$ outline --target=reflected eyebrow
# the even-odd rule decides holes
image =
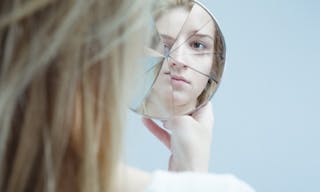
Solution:
[[[205,34],[198,32],[202,30],[193,30],[188,33],[188,38],[192,38],[194,36],[202,38],[206,37],[211,39],[214,40],[212,36],[208,34]]]
[[[206,34],[192,33],[191,33],[189,37],[190,38],[194,37],[195,35],[195,37],[206,38],[211,38],[209,39],[214,40],[212,36]]]
[[[176,40],[172,37],[168,35],[164,34],[160,34],[160,37],[164,39],[171,40],[169,41],[173,41]]]
[[[205,34],[197,33],[197,31],[194,31],[190,33],[189,32],[188,39],[194,37],[194,36],[202,38],[205,38],[206,37],[211,39],[214,40],[212,36]],[[160,34],[161,38],[166,39],[172,41],[173,41],[175,40],[176,39],[168,35],[164,34]]]

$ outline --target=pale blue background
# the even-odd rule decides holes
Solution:
[[[291,192],[320,191],[320,63],[320,1],[312,0],[244,0],[236,1],[224,0],[206,1],[202,2],[214,13],[220,24],[227,43],[227,62],[222,84],[213,99],[213,103],[216,121],[213,135],[212,158],[210,172],[233,173],[250,184],[259,192]],[[169,154],[164,146],[153,137],[140,123],[140,117],[130,113],[128,128],[126,132],[125,145],[126,151],[124,159],[131,165],[150,171],[159,168],[166,169]]]

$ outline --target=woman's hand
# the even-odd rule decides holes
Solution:
[[[196,171],[207,172],[210,156],[210,149],[212,137],[212,131],[214,118],[213,117],[213,113],[210,101],[209,103],[191,115],[177,116],[169,119],[163,122],[163,126],[171,132],[171,133],[163,129],[150,119],[143,118],[143,122],[145,125],[151,132],[154,135],[171,151],[171,155],[169,161],[169,171]]]

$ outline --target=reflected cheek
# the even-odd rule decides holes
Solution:
[[[209,59],[208,57],[203,59],[203,64],[202,62],[203,69],[202,69],[206,74],[210,74],[212,66],[212,58],[210,57]]]
[[[170,80],[169,75],[166,75],[161,71],[158,76],[154,84],[153,89],[158,92],[164,91],[170,88]]]
[[[207,84],[208,80],[208,78],[204,76],[197,76],[193,77],[193,89],[196,95],[198,96],[205,88]]]
[[[192,60],[194,61],[188,62],[188,66],[196,70],[197,70],[202,73],[209,75],[211,70],[212,64],[212,58],[200,58],[199,56],[199,58]]]

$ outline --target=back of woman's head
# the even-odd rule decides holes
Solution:
[[[72,0],[68,1],[48,0],[2,0],[0,8],[0,191],[103,191],[110,190],[113,168],[117,158],[121,127],[124,120],[123,113],[128,102],[128,91],[131,74],[139,67],[134,65],[141,51],[142,36],[146,34],[144,30],[145,20],[149,6],[142,0],[135,1],[127,0]]]

